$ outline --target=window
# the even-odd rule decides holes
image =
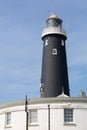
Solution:
[[[73,109],[64,109],[64,120],[65,124],[67,122],[73,122]]]
[[[48,44],[48,39],[46,39],[45,42],[45,46],[49,45]]]
[[[61,40],[61,45],[64,46],[64,40]]]
[[[6,113],[6,126],[12,125],[11,124],[11,112],[7,112],[9,113]]]
[[[29,123],[37,123],[37,110],[30,110],[29,113]]]
[[[57,49],[55,48],[53,49],[52,50],[52,55],[57,55]]]

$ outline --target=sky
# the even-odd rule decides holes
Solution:
[[[47,27],[45,22],[49,17],[52,12],[56,14],[58,16],[63,20],[63,28],[66,30],[67,34],[66,48],[67,54],[68,71],[69,79],[70,92],[72,97],[78,97],[80,93],[81,89],[84,89],[87,94],[87,0],[43,0],[45,1],[39,0],[0,0],[0,104],[1,104],[13,101],[18,100],[24,99],[26,94],[27,94],[28,98],[39,98],[40,96],[39,92],[40,86],[41,70],[42,60],[43,42],[41,39],[42,30]]]

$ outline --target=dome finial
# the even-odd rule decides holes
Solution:
[[[53,13],[51,13],[50,16],[50,18],[59,18]]]

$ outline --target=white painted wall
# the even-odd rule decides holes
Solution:
[[[81,130],[87,130],[87,103],[82,102],[82,101],[78,103],[78,101],[72,102],[66,102],[62,101],[64,102],[59,102],[53,103],[55,102],[47,103],[49,102],[45,103],[31,104],[28,106],[28,109],[37,109],[38,111],[38,123],[34,125],[29,125],[29,130],[48,130],[48,103],[50,106],[50,130]],[[10,107],[8,105],[5,107],[4,108],[0,107],[0,130],[26,130],[26,115],[25,110],[24,112],[25,106],[23,105],[18,105],[17,103],[17,106],[14,106],[14,105]],[[72,123],[65,124],[64,121],[64,108],[73,108],[74,112],[74,122]],[[7,112],[11,112],[11,127],[9,128],[5,127],[5,113]]]

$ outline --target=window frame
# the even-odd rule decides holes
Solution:
[[[52,55],[57,55],[57,50],[58,49],[54,48],[52,50]]]
[[[7,127],[11,127],[11,112],[7,112],[5,115],[5,126]]]
[[[65,46],[65,42],[62,38],[61,41],[61,46]]]
[[[29,121],[29,125],[34,125],[38,124],[38,110],[36,109],[30,109],[29,111],[29,115],[28,119]]]
[[[73,123],[73,109],[69,108],[71,109],[64,109],[64,123]]]
[[[49,42],[48,44],[48,39],[46,39],[45,42],[45,46],[48,46]]]

